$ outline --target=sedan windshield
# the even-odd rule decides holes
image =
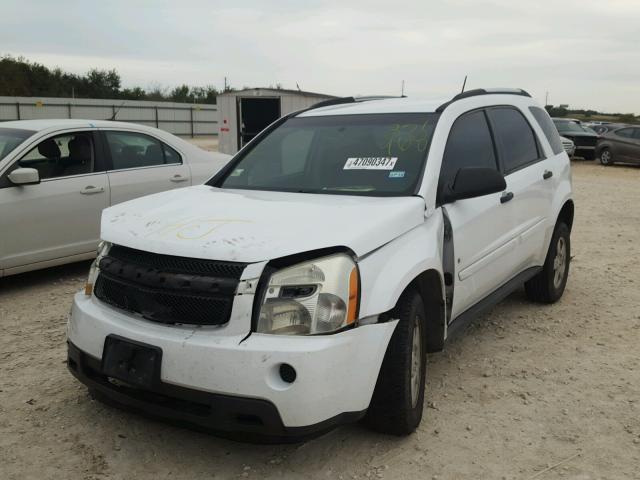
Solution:
[[[556,121],[555,124],[558,132],[562,134],[563,132],[567,133],[571,132],[578,133],[583,133],[586,131],[578,123],[570,121]]]
[[[0,160],[3,159],[21,143],[36,132],[19,129],[0,128]]]
[[[382,114],[294,117],[287,120],[234,162],[228,171],[212,181],[211,185],[227,188],[355,195],[388,196],[412,195],[421,176],[438,114]]]

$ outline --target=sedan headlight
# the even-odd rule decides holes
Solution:
[[[268,282],[259,314],[257,332],[273,334],[300,335],[320,334],[334,332],[356,322],[359,293],[359,275],[357,266],[350,256],[339,253],[282,269],[272,274]]]
[[[91,296],[93,292],[93,288],[99,272],[99,263],[102,258],[106,256],[111,246],[111,243],[103,241],[98,244],[97,256],[93,263],[91,264],[87,281],[85,285],[84,293],[88,296]]]

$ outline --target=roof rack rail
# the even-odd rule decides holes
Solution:
[[[368,101],[388,99],[395,98],[406,98],[406,96],[398,96],[376,95],[369,96],[365,96],[357,97],[352,96],[346,97],[335,98],[318,102],[314,104],[303,111],[305,111],[330,106],[351,103],[355,103]]]
[[[347,97],[342,97],[321,101],[314,104],[306,109],[305,110],[309,110],[329,106],[356,102],[356,99],[352,96]]]
[[[517,88],[486,88],[482,89],[473,89],[456,95],[449,101],[439,106],[436,110],[436,112],[440,113],[446,109],[446,107],[458,100],[476,96],[492,94],[506,94],[530,97],[532,96],[525,90]]]

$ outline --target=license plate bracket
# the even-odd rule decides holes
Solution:
[[[150,389],[159,384],[160,380],[160,371],[162,359],[162,351],[159,347],[131,340],[115,335],[109,335],[105,340],[102,361],[102,371],[104,375],[111,377],[136,387]]]

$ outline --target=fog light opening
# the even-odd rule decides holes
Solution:
[[[294,368],[288,364],[284,363],[280,365],[279,370],[280,376],[283,381],[289,384],[293,383],[296,380],[297,374]]]

